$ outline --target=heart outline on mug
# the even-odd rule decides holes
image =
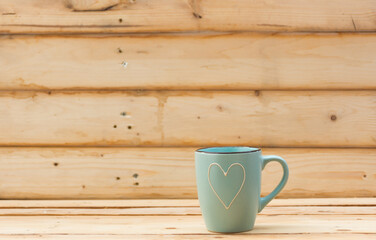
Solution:
[[[217,163],[212,163],[209,165],[208,172],[208,181],[211,188],[217,197],[225,208],[227,210],[230,208],[234,201],[237,197],[241,191],[244,185],[246,177],[246,174],[244,166],[239,163],[234,163],[229,166],[227,170],[228,171],[224,171],[222,167]],[[228,206],[226,206],[226,205],[215,190],[211,183],[210,176],[210,171],[212,166],[214,166],[214,165],[218,166],[224,175],[226,177],[232,167],[237,165],[241,167],[243,171],[243,180],[241,185],[238,191]]]

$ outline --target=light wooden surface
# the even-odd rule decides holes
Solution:
[[[376,206],[375,199],[361,199],[357,204],[357,199],[350,199],[354,206],[343,206],[350,202],[346,199],[318,199],[322,202],[315,206],[315,200],[309,200],[313,206],[305,207],[300,204],[308,199],[282,200],[276,200],[279,206],[273,206],[273,202],[257,217],[254,230],[239,234],[216,234],[207,232],[196,200],[173,200],[178,205],[183,206],[170,208],[171,200],[155,200],[141,201],[134,200],[120,201],[84,201],[82,205],[79,201],[69,201],[63,204],[64,208],[53,207],[53,201],[43,209],[34,209],[33,204],[40,205],[37,201],[33,201],[30,205],[28,201],[16,201],[14,205],[11,200],[1,205],[0,214],[0,239],[123,239],[159,239],[163,238],[174,239],[246,239],[251,237],[254,239],[374,239],[376,235]],[[320,204],[326,201],[331,206],[324,207]],[[187,202],[191,202],[195,207],[186,207]],[[58,201],[57,205],[61,205],[65,201]],[[50,214],[54,212],[60,212],[61,214]],[[132,211],[139,214],[134,215]]]
[[[48,199],[129,198],[197,198],[196,192],[194,162],[194,148],[0,148],[0,199]],[[287,160],[290,170],[290,178],[285,188],[278,196],[283,198],[312,197],[376,197],[376,149],[344,149],[296,148],[263,148],[263,154],[268,155],[272,154],[281,156]],[[263,172],[262,179],[262,195],[267,194],[277,185],[282,175],[281,167],[276,163],[269,163]]]
[[[376,89],[376,72],[376,34],[295,34],[287,35],[253,34],[199,35],[168,35],[128,36],[121,37],[107,36],[96,37],[82,36],[61,37],[41,36],[6,37],[0,38],[0,89],[28,90],[35,89],[43,90],[52,89],[167,89],[172,90],[181,89],[236,89],[240,90],[249,89],[263,90],[268,89],[320,89],[324,90],[333,89]],[[124,60],[129,64],[125,69],[121,64]]]
[[[260,0],[256,1],[240,0],[211,0],[207,1],[193,0],[182,1],[178,0],[162,0],[158,1],[144,0],[131,1],[113,0],[102,0],[90,5],[94,1],[62,0],[54,1],[48,0],[2,0],[0,6],[0,33],[75,33],[80,32],[95,33],[110,33],[188,31],[318,31],[329,32],[348,31],[352,32],[363,31],[376,31],[376,0],[318,0],[314,1],[304,0],[297,1],[291,0]]]
[[[185,92],[173,91],[171,92],[0,92],[0,144],[4,146],[24,145],[54,145],[67,146],[78,145],[101,146],[183,146],[243,144],[260,146],[317,147],[376,147],[376,95],[374,91],[345,91],[341,92],[319,91],[225,91]]]
[[[80,240],[84,239],[93,240],[103,240],[103,236],[107,239],[134,239],[134,236],[141,240],[158,240],[166,238],[175,240],[186,239],[192,240],[193,239],[227,239],[244,240],[250,237],[247,235],[236,234],[230,235],[203,235],[199,234],[195,235],[185,234],[184,235],[174,234],[162,235],[164,234],[146,235],[102,235],[58,235],[54,234],[54,235],[39,234],[31,235],[16,235],[12,234],[0,236],[0,239],[26,239],[30,240],[41,239],[65,239]],[[303,239],[312,240],[335,240],[342,239],[346,240],[353,239],[374,239],[374,234],[347,234],[337,233],[335,234],[305,234]],[[274,239],[278,236],[278,239],[300,240],[302,236],[299,234],[252,234],[252,239],[257,240],[265,240]]]
[[[218,236],[216,235],[205,235],[203,236],[199,234],[197,235],[183,234],[185,235],[171,234],[167,235],[159,234],[155,235],[144,235],[140,236],[130,235],[113,235],[109,236],[105,235],[106,239],[134,239],[134,236],[141,240],[159,240],[164,238],[177,240],[184,239],[215,239],[217,240],[220,236],[220,239],[233,239],[237,240],[250,238],[247,234],[246,236],[238,234]],[[40,239],[71,239],[75,240],[79,239],[98,240],[103,240],[103,235],[61,235],[49,235],[42,234],[38,235],[2,235],[5,237],[0,237],[0,239],[27,239],[31,240]],[[306,234],[304,239],[313,240],[326,240],[328,239],[333,240],[342,239],[346,240],[351,239],[374,239],[374,234],[344,234],[340,233],[338,234]],[[276,234],[261,234],[259,235],[253,234],[251,239],[257,240],[261,240],[274,239],[278,236],[278,239],[300,240],[301,236],[298,234],[278,234],[276,237]]]

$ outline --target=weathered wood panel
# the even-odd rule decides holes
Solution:
[[[194,163],[194,148],[0,148],[0,199],[45,199],[126,198],[196,198]],[[376,197],[376,149],[295,149],[265,148],[262,153],[280,155],[286,159],[290,168],[290,180],[279,197]],[[277,163],[270,163],[263,172],[262,187],[262,195],[267,194],[276,186],[282,174],[280,167]],[[52,205],[48,202],[41,205],[21,205],[32,207],[48,206],[53,207],[69,207],[65,205]],[[89,206],[82,203],[84,207],[99,207],[110,208],[114,205]],[[157,206],[150,202],[144,202],[138,207],[147,206]],[[352,205],[363,204],[362,199],[345,205]],[[183,206],[197,206],[197,203],[185,202]],[[299,202],[302,206],[316,204],[303,201]],[[0,208],[8,207],[9,202],[1,202]],[[324,201],[321,205],[331,205],[330,201]],[[82,207],[77,203],[69,203],[78,207]],[[275,202],[276,207],[282,203]],[[172,203],[168,204],[172,206],[179,206]]]
[[[0,37],[0,89],[28,90],[33,89],[180,89],[290,89],[376,89],[376,82],[374,78],[376,74],[376,34],[285,35],[231,34],[232,35],[186,36],[172,36],[84,37]],[[121,64],[124,60],[129,64],[125,69]]]
[[[182,95],[167,98],[164,109],[163,128],[163,139],[166,144],[180,143],[186,145],[194,145],[243,144],[263,146],[320,146],[324,147],[347,146],[363,146],[374,147],[376,143],[376,92],[365,91],[361,92],[299,92],[258,91],[254,92],[231,92],[216,93],[204,92],[187,96]]]
[[[372,147],[376,146],[376,93],[372,91],[357,91],[331,92],[285,91],[181,92],[172,92],[0,92],[0,145],[6,146],[25,145],[53,145],[121,146],[183,146],[244,144],[262,146],[277,146]]]
[[[1,92],[0,102],[0,144],[10,145],[32,145],[37,144],[48,145],[52,144],[67,145],[75,144],[98,145],[114,145],[125,144],[136,145],[161,143],[161,134],[157,119],[158,114],[158,99],[154,96],[137,96],[137,93],[127,93],[115,92],[107,94],[91,92],[84,93],[74,92],[67,93],[35,92]]]
[[[326,31],[376,31],[376,0],[333,0],[329,1],[321,0],[312,1],[306,0],[297,1],[291,0],[252,1],[244,0],[211,0],[207,1],[193,0],[184,1],[178,0],[162,0],[158,1],[142,0],[133,1],[109,0],[95,1],[95,4],[90,4],[94,1],[61,0],[57,1],[39,0],[3,0],[0,4],[0,32],[5,33],[75,33],[79,32],[94,33],[158,32],[177,31]]]

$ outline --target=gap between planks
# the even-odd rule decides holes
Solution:
[[[155,207],[143,208],[137,207],[135,208],[59,208],[4,208],[0,209],[0,216],[192,216],[201,215],[201,211],[199,207]],[[316,206],[312,207],[300,207],[293,206],[289,207],[266,207],[259,215],[268,215],[272,216],[281,215],[355,215],[359,216],[368,215],[376,215],[376,207],[369,207],[365,206],[359,207],[335,207],[337,206],[327,207]]]

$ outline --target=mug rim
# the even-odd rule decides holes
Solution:
[[[261,149],[256,147],[244,146],[219,146],[217,147],[205,147],[197,149],[195,152],[201,153],[212,154],[237,154],[250,153],[257,152],[261,151]],[[247,148],[251,150],[245,151],[239,151],[235,152],[231,151],[227,152],[219,152],[203,151],[207,149],[212,149],[215,148]]]

